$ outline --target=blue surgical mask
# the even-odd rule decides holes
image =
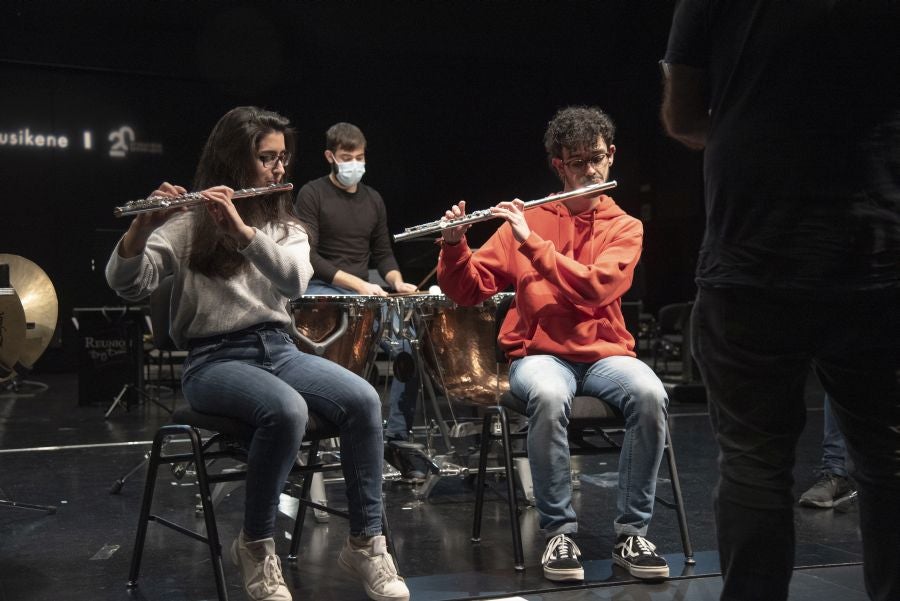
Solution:
[[[353,160],[339,163],[335,159],[334,166],[335,177],[342,186],[351,187],[360,182],[365,172],[365,163],[361,161],[357,161]]]

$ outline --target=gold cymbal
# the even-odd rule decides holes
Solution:
[[[58,315],[58,301],[55,289],[47,274],[33,262],[21,256],[9,254],[0,254],[0,264],[8,264],[10,271],[10,281],[18,296],[24,311],[26,326],[25,339],[18,363],[30,369],[50,344],[57,325]]]
[[[20,299],[12,288],[0,288],[0,382],[5,381],[15,375],[14,368],[18,361],[24,346],[25,340],[26,325],[25,316]]]

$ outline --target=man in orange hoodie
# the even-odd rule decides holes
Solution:
[[[570,459],[566,428],[573,398],[580,394],[598,396],[622,410],[627,422],[620,462],[613,560],[638,578],[655,579],[668,577],[668,565],[645,537],[653,510],[657,474],[664,448],[668,398],[661,382],[647,365],[635,357],[633,337],[627,332],[621,310],[621,298],[630,286],[641,251],[643,231],[641,222],[625,213],[609,196],[599,194],[543,204],[525,213],[523,201],[502,202],[490,211],[507,222],[474,254],[465,240],[465,225],[444,230],[438,272],[441,289],[460,305],[474,305],[513,285],[516,299],[500,329],[499,344],[510,360],[510,386],[513,393],[527,402],[529,457],[540,524],[549,539],[542,561],[545,578],[556,581],[584,579],[580,552],[573,539],[579,525],[571,501]],[[606,114],[594,107],[571,107],[560,110],[549,123],[544,139],[551,169],[561,178],[565,192],[606,181],[615,155],[613,122]],[[464,200],[446,212],[448,220],[465,215]]]

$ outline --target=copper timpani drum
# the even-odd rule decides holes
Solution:
[[[425,351],[426,361],[435,381],[443,388],[449,400],[466,404],[481,405],[496,405],[500,394],[508,389],[508,366],[505,361],[497,364],[495,311],[500,300],[514,293],[500,293],[475,306],[467,307],[458,306],[444,295],[427,295],[414,298],[427,325]]]
[[[328,295],[306,295],[290,303],[299,339],[298,347],[305,352],[317,354],[337,363],[357,374],[366,377],[374,359],[384,320],[380,318],[385,300],[378,296]]]

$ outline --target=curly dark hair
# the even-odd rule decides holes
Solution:
[[[615,126],[611,118],[607,114],[597,107],[580,106],[571,106],[559,110],[549,122],[544,137],[544,145],[547,153],[548,163],[553,171],[552,158],[562,158],[562,149],[566,148],[572,151],[587,147],[592,147],[600,136],[609,146],[613,143],[615,132]]]
[[[210,133],[200,157],[194,179],[194,190],[201,190],[217,185],[226,185],[235,189],[250,188],[255,177],[256,154],[261,140],[270,133],[283,133],[287,152],[293,152],[295,144],[295,133],[289,124],[289,120],[278,113],[251,106],[233,108],[221,118]],[[196,211],[189,267],[193,270],[211,277],[230,277],[246,266],[247,260],[238,252],[235,240],[221,234],[207,211]],[[259,227],[272,222],[299,222],[294,215],[290,191],[238,201],[234,204],[243,221],[251,226]]]

